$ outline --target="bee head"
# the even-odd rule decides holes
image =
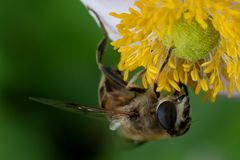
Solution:
[[[189,130],[191,123],[190,110],[189,97],[186,95],[179,96],[175,95],[171,95],[173,96],[169,96],[162,99],[158,105],[157,108],[156,112],[157,118],[161,126],[172,136],[179,136],[184,134]]]

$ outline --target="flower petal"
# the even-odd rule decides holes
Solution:
[[[114,41],[120,38],[117,30],[115,26],[121,21],[109,15],[109,13],[114,12],[119,13],[128,12],[129,7],[133,7],[133,5],[136,0],[80,0],[86,7],[91,9],[95,11],[98,15],[106,30],[110,39]],[[99,24],[98,20],[94,14],[93,13],[91,14],[98,23]]]

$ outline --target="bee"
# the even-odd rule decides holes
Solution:
[[[156,82],[147,89],[141,88],[134,84],[137,79],[144,73],[144,70],[134,75],[129,82],[124,81],[122,72],[117,69],[107,67],[102,64],[102,57],[109,38],[106,35],[100,42],[97,48],[96,55],[96,60],[98,67],[102,74],[101,80],[99,84],[98,96],[99,104],[99,108],[86,106],[76,103],[60,101],[42,98],[29,98],[32,100],[49,105],[64,109],[86,113],[96,113],[105,115],[110,122],[110,130],[116,130],[124,137],[137,143],[141,143],[154,140],[158,140],[183,135],[188,131],[191,125],[190,107],[188,91],[187,87],[183,84],[181,84],[181,92],[176,91],[171,94],[163,94],[156,92]],[[172,48],[170,48],[166,59],[160,70],[163,70],[170,56]]]

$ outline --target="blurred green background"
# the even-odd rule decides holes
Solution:
[[[100,75],[95,62],[95,53],[96,45],[101,37],[101,32],[85,9],[78,0],[11,0],[7,1],[1,1],[0,6],[0,160],[66,160],[77,159],[90,160],[94,159],[109,160],[155,159],[166,160],[172,159],[187,160],[219,160],[240,159],[239,149],[240,145],[240,100],[231,100],[224,97],[218,97],[216,103],[202,102],[201,97],[191,94],[192,113],[194,122],[190,131],[182,137],[160,141],[150,142],[136,149],[125,149],[124,142],[117,134],[108,130],[108,122],[97,120],[36,103],[28,100],[28,96],[39,96],[78,102],[89,105],[97,106],[97,91]],[[119,56],[109,46],[107,54],[104,58],[104,62],[109,65],[116,65]]]

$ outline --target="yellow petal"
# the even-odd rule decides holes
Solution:
[[[237,82],[236,85],[237,92],[240,93],[240,82]]]
[[[166,83],[165,88],[164,88],[167,92],[171,92],[171,88],[169,84]]]
[[[173,77],[176,82],[179,82],[179,77],[178,72],[179,71],[175,70],[173,72]]]
[[[203,91],[207,92],[208,90],[208,86],[205,80],[206,79],[202,79],[200,82],[201,86],[203,90]]]
[[[145,76],[142,78],[142,83],[144,88],[147,88],[148,86]]]
[[[206,67],[204,71],[204,73],[208,74],[209,73],[213,71],[214,69],[214,65],[210,65]]]
[[[187,85],[188,83],[188,73],[185,72],[184,83],[185,84]]]
[[[193,65],[193,63],[187,63],[189,64],[185,63],[182,65],[184,68],[191,68]]]
[[[129,75],[129,71],[127,69],[124,73],[124,81],[127,81]]]
[[[194,68],[191,72],[191,76],[193,81],[197,81],[199,77],[198,74],[197,70]]]
[[[185,81],[184,79],[186,78],[184,78],[185,76],[185,72],[181,71],[179,75],[180,80],[183,84]]]
[[[173,59],[169,59],[171,60],[168,62],[169,67],[173,69],[176,69],[175,63],[174,63]]]
[[[216,77],[216,74],[214,73],[212,73],[209,79],[209,84],[212,85],[213,84]]]
[[[206,62],[202,64],[201,63],[201,67],[205,67],[209,65],[209,64],[213,62],[211,61],[207,61],[209,62]]]
[[[176,89],[176,90],[180,92],[181,90],[177,83],[176,82],[172,80],[168,80],[171,86]]]
[[[201,86],[200,82],[198,82],[196,87],[195,90],[195,94],[198,95],[199,94],[201,90]]]

